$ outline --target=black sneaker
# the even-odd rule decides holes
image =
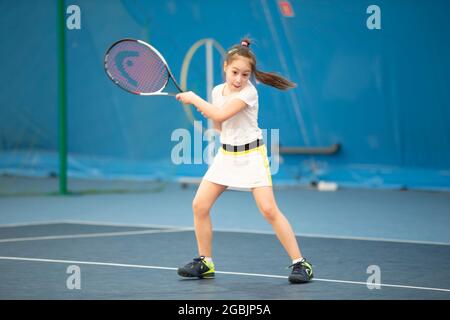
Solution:
[[[178,275],[185,277],[192,277],[205,278],[209,279],[214,278],[215,271],[213,262],[207,262],[204,256],[192,259],[194,260],[183,267],[178,268]]]
[[[291,275],[289,277],[289,282],[294,283],[303,283],[308,282],[313,278],[313,274],[312,265],[303,258],[302,260],[290,266],[288,266],[293,268]]]

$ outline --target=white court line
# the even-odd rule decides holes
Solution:
[[[52,225],[56,224],[60,224],[67,223],[63,220],[53,220],[52,221],[48,221],[28,222],[15,223],[1,224],[0,226],[0,230],[1,228],[18,227],[37,226]]]
[[[295,233],[296,236],[301,237],[321,238],[328,239],[356,240],[365,241],[386,242],[401,243],[416,244],[439,245],[449,246],[450,243],[444,242],[429,241],[411,240],[407,240],[387,238],[361,237],[344,236],[334,235],[311,234],[309,233]],[[164,225],[140,224],[126,224],[114,223],[95,221],[88,221],[66,220],[66,223],[80,224],[91,225],[126,227],[138,227],[163,228],[189,230],[189,229],[194,230],[192,227],[184,227]],[[274,235],[276,234],[272,231],[251,230],[233,229],[219,228],[214,230],[214,232],[227,232],[234,233],[257,234],[261,234]]]
[[[66,264],[76,264],[93,265],[108,266],[125,267],[132,268],[151,269],[168,270],[175,271],[178,269],[171,267],[151,266],[145,265],[125,264],[115,263],[93,262],[86,261],[66,260],[45,259],[37,258],[13,257],[4,256],[0,256],[0,260],[30,261],[39,262],[59,263]],[[287,279],[287,276],[271,275],[266,274],[246,273],[237,272],[215,271],[215,273],[220,274],[244,276],[248,276],[272,278]],[[391,284],[379,284],[380,286],[389,287],[433,291],[450,292],[450,289],[426,287],[412,286],[401,285]],[[313,282],[314,281],[330,282],[339,283],[362,285],[367,286],[367,282],[328,279],[314,278]],[[370,283],[371,286],[376,284]]]
[[[0,225],[0,229],[10,227],[37,226],[59,224],[75,224],[99,226],[133,227],[142,228],[164,228],[183,231],[194,230],[192,227],[184,227],[169,225],[141,224],[128,224],[108,222],[96,221],[72,220],[54,220],[56,221],[26,223],[8,224]],[[354,240],[367,241],[400,243],[433,245],[450,246],[450,243],[446,242],[428,241],[385,238],[365,237],[358,237],[334,235],[329,235],[305,233],[294,233],[298,237],[318,238],[329,239]],[[260,234],[275,235],[274,231],[251,230],[219,228],[214,230],[214,232],[225,232],[251,234]]]
[[[344,236],[334,235],[311,234],[307,233],[295,233],[295,236],[299,237],[314,238],[332,239],[347,240],[372,241],[377,242],[390,242],[397,243],[418,244],[433,245],[450,246],[450,243],[444,242],[427,241],[413,240],[407,240],[387,238],[361,237]],[[230,229],[214,229],[214,232],[226,232],[237,233],[256,234],[260,234],[275,235],[275,233],[271,231],[250,230]]]
[[[195,228],[191,227],[184,227],[169,225],[165,225],[145,224],[141,224],[135,223],[137,224],[127,223],[110,222],[100,221],[96,221],[90,220],[86,221],[80,220],[64,220],[63,224],[64,223],[76,224],[85,225],[104,226],[125,227],[147,228],[151,228],[172,229],[180,229],[185,230],[189,229],[189,228],[193,230]]]
[[[64,239],[87,238],[119,236],[137,235],[148,234],[166,233],[175,232],[192,231],[192,229],[175,229],[173,230],[151,230],[133,231],[119,232],[97,233],[83,234],[65,235],[45,236],[33,237],[11,238],[4,239],[0,239],[0,243],[16,242],[25,241],[53,240]]]
[[[191,227],[184,227],[169,225],[144,224],[131,224],[111,222],[98,221],[88,220],[76,220],[68,219],[66,220],[53,220],[34,222],[28,222],[5,224],[0,224],[0,228],[19,227],[36,226],[40,226],[60,224],[74,224],[94,226],[104,226],[125,227],[148,228],[176,229],[182,229],[184,230],[188,228],[194,229]]]

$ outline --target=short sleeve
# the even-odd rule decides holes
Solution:
[[[238,98],[245,102],[249,107],[254,107],[257,105],[258,101],[258,94],[256,89],[253,85],[249,85],[247,86],[237,94],[235,98]]]
[[[212,104],[214,105],[218,104],[219,100],[219,98],[221,90],[221,85],[218,85],[213,88],[211,96],[212,98]]]

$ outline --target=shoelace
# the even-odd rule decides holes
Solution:
[[[304,262],[307,260],[303,259],[302,260],[296,263],[289,266],[288,268],[293,268],[293,271],[298,271],[300,269],[304,266],[303,263]],[[309,269],[306,265],[305,268],[308,268]]]
[[[192,266],[201,261],[205,258],[203,257],[197,257],[199,258],[194,258],[192,263],[191,261],[188,265],[189,267]]]
[[[290,265],[288,268],[293,268],[293,273],[294,271],[298,271],[300,270],[302,265],[301,266],[301,262],[298,262],[298,263]]]

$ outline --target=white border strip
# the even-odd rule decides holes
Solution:
[[[44,259],[40,258],[11,257],[5,256],[0,256],[0,260],[28,261],[69,264],[79,264],[90,265],[109,266],[148,269],[169,270],[174,271],[178,268],[144,265],[126,264],[116,263],[94,262],[85,261],[67,260]],[[246,273],[237,272],[215,271],[215,273],[219,274],[243,276],[263,277],[270,278],[287,279],[287,276],[271,275],[266,274]],[[378,284],[383,287],[390,287],[408,289],[424,290],[431,291],[450,292],[450,289],[426,287],[411,286],[392,284]],[[369,284],[365,282],[339,280],[314,278],[314,281],[328,282],[361,285],[367,286]],[[371,282],[370,285],[374,285]]]

